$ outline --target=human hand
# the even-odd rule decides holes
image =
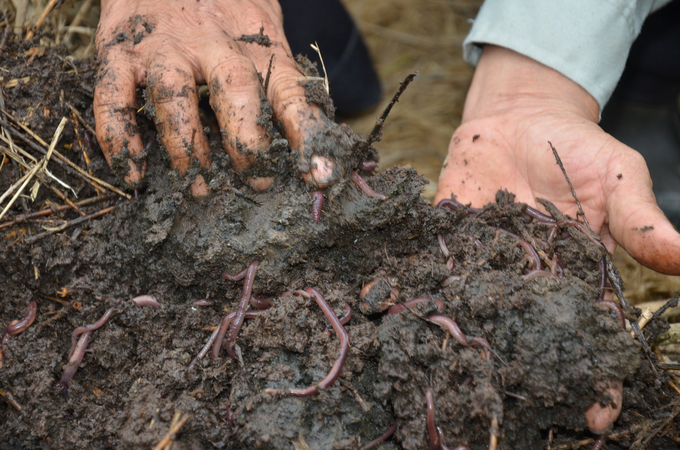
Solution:
[[[281,8],[276,0],[184,0],[169,2],[158,0],[103,0],[101,18],[96,37],[99,70],[94,102],[97,137],[108,163],[127,184],[137,186],[143,178],[146,168],[142,142],[136,127],[136,86],[147,86],[154,109],[157,131],[169,155],[172,166],[183,176],[190,167],[206,168],[210,165],[208,145],[203,134],[198,108],[197,84],[207,84],[223,138],[223,142],[237,172],[241,173],[255,163],[257,153],[266,149],[272,138],[263,123],[258,123],[265,93],[273,108],[274,120],[282,121],[290,147],[299,152],[303,178],[310,184],[323,187],[335,181],[342,174],[331,159],[312,154],[308,138],[328,126],[328,120],[317,106],[306,101],[305,88],[298,83],[303,76],[290,56],[291,52],[284,35]],[[272,46],[235,41],[243,35],[257,35],[263,26]],[[264,190],[272,184],[273,178],[254,174],[246,179],[253,189]],[[208,193],[207,183],[199,173],[192,185],[193,196],[202,196]],[[257,73],[266,76],[272,54],[274,59],[266,94]]]
[[[643,265],[666,274],[680,274],[680,237],[656,204],[649,172],[642,156],[603,131],[597,124],[599,108],[594,98],[578,85],[554,70],[509,49],[487,45],[479,62],[466,101],[462,124],[453,135],[447,159],[442,170],[435,203],[456,193],[458,200],[478,208],[493,200],[498,189],[505,188],[516,194],[518,200],[538,208],[535,198],[546,198],[564,212],[576,217],[577,207],[565,179],[556,163],[548,141],[554,145],[572,182],[593,231],[599,234],[609,251],[613,252],[618,242]]]

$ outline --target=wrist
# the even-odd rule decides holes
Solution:
[[[578,84],[555,70],[510,49],[486,44],[475,72],[466,100],[463,122],[479,118],[525,108],[532,110],[549,108],[554,111],[575,113],[597,124],[599,117],[599,106],[594,97]]]

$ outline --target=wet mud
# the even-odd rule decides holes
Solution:
[[[0,332],[12,320],[24,317],[30,300],[38,303],[35,324],[8,340],[0,376],[0,391],[11,394],[17,406],[0,398],[0,448],[150,448],[166,436],[176,410],[189,417],[172,448],[361,449],[397,423],[396,433],[378,449],[428,449],[427,390],[432,394],[435,423],[449,449],[464,444],[475,450],[487,449],[494,435],[500,449],[547,448],[550,435],[552,448],[590,438],[584,413],[593,402],[611,403],[606,389],[613,381],[624,381],[623,411],[606,448],[628,448],[645,432],[648,448],[678,448],[668,433],[650,434],[674,413],[678,404],[666,374],[653,366],[610,309],[594,304],[599,295],[601,250],[574,227],[565,225],[550,240],[551,225],[529,217],[509,193],[499,193],[498,202],[471,214],[465,207],[436,209],[419,195],[425,181],[412,169],[358,172],[372,188],[388,197],[385,201],[368,197],[347,177],[325,191],[326,200],[317,224],[312,217],[312,194],[298,174],[296,157],[280,143],[276,184],[263,194],[249,189],[222,153],[219,133],[209,133],[212,167],[204,172],[213,194],[201,203],[191,199],[187,181],[172,171],[156,139],[152,121],[138,117],[138,131],[148,145],[147,187],[132,201],[116,196],[82,208],[88,214],[115,205],[113,212],[26,245],[25,239],[59,223],[25,221],[0,229]],[[62,116],[71,117],[68,101],[92,124],[93,65],[86,62],[63,63],[64,50],[53,51],[25,66],[21,48],[15,42],[2,57],[6,80],[30,75],[32,82],[2,89],[6,109],[44,139],[50,137]],[[215,361],[208,356],[188,368],[224,315],[236,309],[244,283],[224,280],[221,273],[238,273],[254,260],[259,262],[252,293],[260,299],[270,298],[271,307],[245,321],[236,341],[238,361],[228,357],[224,347]],[[303,389],[323,381],[339,357],[340,339],[315,300],[296,291],[317,288],[339,318],[349,306],[354,314],[344,327],[349,336],[349,352],[339,378],[316,396],[288,396],[288,389]],[[112,318],[92,334],[84,358],[67,389],[53,389],[68,362],[72,330],[94,322],[114,306]],[[71,120],[60,143],[73,145],[66,155],[107,182],[117,182],[102,155],[78,143],[84,127]],[[328,133],[324,149],[332,152],[334,140],[343,139],[360,154],[332,153],[349,168],[376,154],[345,126]],[[54,174],[74,185],[81,199],[96,196],[94,189],[57,165]],[[519,239],[499,227],[522,237],[537,249],[545,274],[531,276],[533,263]],[[435,322],[436,315],[453,319],[463,335],[460,341]],[[4,191],[21,173],[9,164],[0,173],[0,187]],[[396,303],[422,297],[430,298],[393,315],[384,310]],[[132,298],[153,294],[161,308],[136,306]],[[52,194],[43,188],[26,210],[49,204]],[[21,201],[2,222],[25,214]],[[69,210],[51,218],[71,220],[79,216]],[[661,321],[649,331],[664,330]],[[207,307],[193,304],[207,298]]]

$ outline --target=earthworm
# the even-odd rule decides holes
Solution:
[[[254,308],[259,309],[266,309],[270,307],[271,305],[270,299],[260,299],[252,295],[251,294],[250,303]]]
[[[236,274],[230,274],[226,272],[222,273],[222,277],[223,281],[227,281],[237,282],[242,280],[245,278],[248,268],[244,269],[240,272]]]
[[[364,162],[360,163],[359,170],[367,172],[371,172],[375,170],[377,168],[377,164],[379,164],[375,161],[366,161]]]
[[[604,257],[598,262],[598,268],[600,272],[600,276],[598,288],[598,301],[602,300],[604,297],[606,283],[607,279],[606,272],[606,261]]]
[[[246,309],[249,304],[255,277],[259,263],[257,261],[253,261],[248,267],[245,277],[242,294],[239,304],[236,311],[236,315],[229,330],[226,346],[228,355],[237,361],[238,358],[232,346],[235,342],[239,331],[245,319],[245,315]]]
[[[54,389],[60,388],[61,389],[65,389],[70,381],[76,373],[79,366],[83,359],[87,347],[88,341],[93,331],[86,331],[77,342],[77,344],[69,357],[69,361],[65,369],[59,382],[54,385]]]
[[[362,450],[370,450],[376,447],[383,442],[390,438],[398,428],[398,421],[394,421],[396,422],[382,435],[373,441],[366,445],[360,448]]]
[[[429,386],[426,389],[427,415],[426,423],[428,430],[430,442],[429,450],[437,450],[440,445],[440,441],[435,424],[434,413],[434,404],[432,392]]]
[[[525,283],[539,277],[549,278],[557,280],[559,282],[560,280],[556,275],[551,272],[546,271],[542,270],[533,270],[529,272],[523,277],[523,282]]]
[[[339,355],[331,370],[324,379],[317,384],[304,389],[294,389],[286,390],[285,393],[297,397],[305,397],[319,394],[319,389],[325,389],[332,385],[339,376],[349,352],[349,336],[330,306],[328,304],[320,293],[315,289],[310,287],[306,289],[307,293],[313,295],[315,300],[334,329],[340,340],[340,350]],[[269,394],[280,395],[284,393],[278,389],[266,389],[265,392]]]
[[[191,371],[196,364],[206,355],[216,338],[220,329],[219,325],[213,332],[204,346],[199,353],[191,362],[187,368],[187,371]]]
[[[86,326],[76,328],[72,334],[72,345],[69,352],[69,359],[72,356],[76,348],[76,342],[78,336],[84,333],[93,331],[98,329],[108,322],[115,308],[120,302],[120,299],[113,307],[107,310],[101,318],[94,323]]]
[[[4,364],[4,358],[3,351],[6,347],[6,343],[10,337],[20,333],[27,329],[34,322],[37,312],[37,304],[35,301],[31,301],[28,305],[27,315],[22,320],[12,320],[8,325],[0,343],[0,368],[2,368]]]
[[[508,230],[502,228],[498,228],[496,233],[504,233],[509,235],[517,239],[520,244],[524,249],[529,256],[533,259],[533,264],[530,268],[537,270],[543,269],[540,258],[536,251],[530,243],[518,235]]]
[[[341,325],[346,325],[350,320],[352,316],[352,311],[351,307],[347,304],[345,304],[345,311],[344,315],[340,318],[338,319]]]
[[[201,299],[196,301],[193,303],[193,306],[203,307],[204,306],[212,306],[216,303],[212,300],[205,299]]]
[[[559,227],[555,226],[552,226],[548,236],[547,242],[551,245],[554,241],[558,231]]]
[[[357,172],[352,172],[350,178],[364,193],[370,197],[379,199],[384,201],[388,198],[386,196],[375,191],[371,188],[361,176],[359,176]]]
[[[471,235],[467,235],[468,239],[476,246],[474,247],[478,250],[481,250],[483,247],[483,243],[478,239]]]
[[[300,296],[306,299],[310,299],[313,298],[313,295],[312,295],[307,292],[303,290],[297,290],[292,293],[295,295]]]
[[[319,221],[321,212],[324,202],[324,194],[322,190],[316,190],[312,192],[312,215],[314,223],[317,224]]]
[[[450,285],[455,282],[460,281],[462,278],[459,276],[451,275],[453,276],[450,276],[445,279],[440,283],[441,287],[446,287]]]
[[[564,225],[570,225],[576,228],[580,231],[592,242],[599,245],[600,244],[584,224],[574,220],[564,220],[557,222],[559,226]]]
[[[484,349],[485,357],[488,361],[492,359],[492,354],[493,350],[492,350],[490,345],[486,339],[479,337],[473,337],[470,345],[473,346],[479,346],[483,348]]]
[[[442,207],[446,207],[451,210],[455,211],[463,205],[455,200],[449,199],[444,199],[438,204],[437,208],[441,209]],[[468,207],[468,214],[475,214],[482,213],[483,209]]]
[[[230,405],[230,403],[227,404],[226,413],[226,418],[228,422],[228,423],[233,424],[232,411]]]
[[[224,317],[214,333],[215,337],[211,336],[206,345],[199,354],[200,358],[196,357],[201,360],[207,352],[207,348],[209,348],[210,344],[213,344],[213,350],[211,355],[211,359],[216,359],[219,355],[220,349],[228,328],[233,319],[237,316],[237,311],[232,311]],[[245,311],[245,318],[253,319],[265,311]]]
[[[446,328],[454,339],[458,342],[465,347],[470,347],[470,343],[468,341],[466,336],[460,329],[456,322],[452,319],[448,317],[440,315],[433,314],[427,317],[430,321],[439,325]]]
[[[612,301],[608,300],[599,300],[593,303],[596,304],[600,304],[608,308],[614,312],[622,326],[625,330],[625,319],[623,311],[621,307],[616,303]]]
[[[149,295],[143,295],[133,298],[132,300],[136,305],[140,307],[147,306],[151,306],[156,309],[160,309],[160,304],[155,296]]]
[[[449,257],[446,264],[447,269],[451,271],[454,269],[455,265],[455,260],[452,258],[454,257]]]
[[[401,304],[397,304],[389,308],[386,315],[391,315],[396,314],[401,312],[407,308],[411,308],[416,306],[416,305],[424,302],[431,301],[436,305],[438,311],[443,311],[444,305],[442,301],[438,299],[432,299],[429,297],[422,297],[406,301]]]
[[[605,442],[607,437],[606,434],[602,434],[597,437],[594,442],[593,446],[591,450],[601,450]]]
[[[444,235],[440,234],[438,236],[438,241],[442,252],[447,259],[450,255],[450,253],[446,243]]]
[[[553,218],[539,211],[533,207],[527,206],[523,212],[528,216],[538,220],[539,222],[551,224],[555,224],[557,221]]]

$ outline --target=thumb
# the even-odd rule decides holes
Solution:
[[[607,176],[607,191],[611,193],[607,197],[607,208],[609,215],[609,229],[614,239],[627,250],[630,255],[643,265],[661,273],[672,275],[680,275],[680,236],[658,206],[652,191],[652,182],[645,162],[641,155],[620,143],[627,150],[624,157],[610,165]]]

